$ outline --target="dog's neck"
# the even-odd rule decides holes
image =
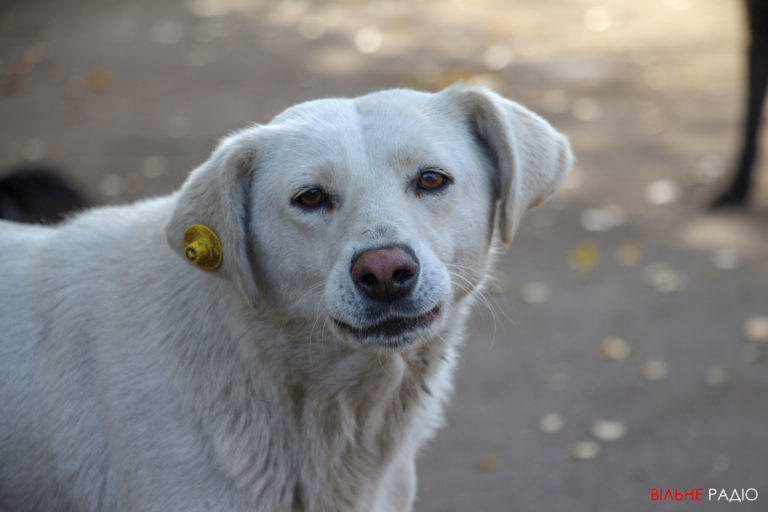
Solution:
[[[419,348],[403,352],[382,354],[351,352],[339,356],[323,370],[312,369],[305,381],[295,383],[305,391],[296,401],[296,419],[300,429],[300,440],[322,440],[324,451],[315,454],[305,449],[299,466],[306,476],[308,488],[302,489],[302,495],[307,497],[302,504],[308,510],[365,510],[365,502],[370,502],[375,486],[389,465],[411,439],[410,427],[415,416],[428,409],[437,396],[431,388],[430,376],[446,361],[446,347],[438,339]]]
[[[288,337],[284,331],[259,320],[258,310],[248,310],[237,297],[230,303],[216,305],[228,319],[228,332],[206,332],[206,326],[197,324],[194,339],[179,339],[183,363],[181,370],[205,374],[209,385],[185,391],[225,475],[252,500],[274,504],[273,510],[356,510],[371,498],[377,484],[395,456],[406,450],[412,450],[439,425],[441,405],[448,389],[434,389],[433,382],[448,383],[450,379],[432,379],[438,373],[451,371],[454,346],[439,337],[406,351],[380,353],[347,347],[329,340],[306,341]],[[410,428],[416,415],[429,415],[425,432],[412,433]],[[291,481],[273,482],[273,475],[296,475]],[[254,375],[252,368],[269,368],[268,374]],[[289,459],[277,457],[277,453],[292,453]]]

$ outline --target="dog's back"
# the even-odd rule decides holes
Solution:
[[[158,240],[152,239],[146,226],[158,201],[127,207],[108,207],[91,210],[54,226],[24,224],[0,220],[0,260],[7,263],[0,266],[0,454],[0,510],[104,510],[114,510],[113,498],[120,485],[109,457],[117,451],[110,430],[122,421],[114,415],[115,405],[98,401],[93,389],[100,389],[105,395],[119,393],[126,402],[143,391],[135,385],[120,387],[128,374],[122,359],[115,354],[116,347],[141,350],[118,342],[120,338],[106,334],[118,318],[113,312],[121,308],[127,317],[136,318],[137,314],[115,301],[115,281],[130,281],[132,276],[140,279],[138,270],[149,267],[134,259],[133,252],[152,254],[151,247],[163,243],[161,226],[157,226]],[[142,426],[122,424],[122,428],[133,435]],[[150,311],[137,303],[133,311]],[[138,240],[134,230],[141,230],[144,240]]]
[[[6,505],[11,510],[63,510],[76,510],[83,504],[96,504],[84,496],[76,502],[62,503],[63,489],[88,489],[106,477],[106,441],[99,423],[98,412],[81,393],[91,376],[87,354],[89,317],[71,307],[84,299],[82,285],[88,277],[74,271],[83,263],[71,260],[74,255],[67,243],[67,229],[0,221],[0,260],[8,263],[0,267],[0,402],[0,461],[0,511]],[[92,485],[82,485],[87,478]],[[69,335],[62,335],[64,330],[70,330]]]

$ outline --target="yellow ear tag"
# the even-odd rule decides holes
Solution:
[[[221,264],[223,256],[222,246],[218,237],[211,229],[203,225],[192,225],[186,231],[184,237],[185,256],[188,260],[204,270],[213,270],[219,267]]]

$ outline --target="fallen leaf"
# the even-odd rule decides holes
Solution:
[[[584,242],[579,245],[569,253],[568,258],[569,267],[574,270],[581,272],[588,272],[593,270],[598,266],[600,258],[599,255],[599,251],[596,245],[590,242]]]
[[[683,273],[674,269],[665,263],[655,263],[646,267],[644,273],[644,279],[646,283],[654,287],[659,293],[670,293],[682,290],[687,283],[687,276]]]
[[[642,375],[647,380],[656,381],[665,379],[668,375],[668,365],[665,361],[659,360],[649,360],[644,363],[642,369]]]
[[[104,92],[111,88],[114,82],[114,76],[112,72],[105,68],[100,67],[92,69],[87,82],[88,86],[92,91],[99,92]]]
[[[490,69],[496,71],[506,68],[513,61],[513,54],[509,47],[500,43],[496,43],[487,48],[483,55],[483,63]]]
[[[355,46],[359,53],[368,54],[372,54],[379,50],[383,42],[383,36],[381,32],[378,28],[371,26],[360,28],[355,34],[354,41]]]
[[[570,448],[570,456],[576,460],[590,460],[595,458],[599,454],[600,446],[594,441],[581,441],[572,444]]]
[[[476,464],[477,469],[484,472],[488,472],[495,471],[499,469],[501,465],[501,459],[499,455],[492,453],[482,455],[477,461]]]
[[[646,192],[646,197],[651,204],[658,205],[664,205],[674,203],[679,199],[680,192],[679,185],[674,181],[668,179],[652,181],[648,186]]]
[[[600,345],[600,353],[604,358],[612,360],[625,360],[631,355],[631,346],[629,342],[621,338],[614,336],[609,336],[602,341]]]
[[[595,208],[584,210],[580,216],[580,224],[586,230],[592,232],[604,232],[622,225],[626,220],[626,214],[622,208],[617,205],[611,205],[604,208]]]
[[[564,420],[561,414],[555,413],[547,413],[540,417],[539,424],[540,430],[547,433],[554,433],[559,431],[563,428],[564,424]]]
[[[616,256],[620,263],[625,266],[634,266],[642,259],[643,253],[643,248],[638,243],[632,242],[623,242],[617,249]]]
[[[122,195],[126,189],[125,179],[121,175],[115,174],[107,174],[101,177],[99,185],[99,189],[104,196],[115,197]]]
[[[768,315],[755,315],[748,317],[744,324],[743,329],[744,336],[747,341],[764,343],[768,341]]]
[[[614,441],[620,439],[626,435],[626,427],[622,422],[616,421],[604,420],[600,419],[593,422],[590,431],[595,438],[602,441]]]

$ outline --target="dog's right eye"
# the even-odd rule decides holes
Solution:
[[[327,206],[330,204],[327,196],[320,188],[312,188],[305,191],[299,195],[293,201],[299,206],[312,209]]]

